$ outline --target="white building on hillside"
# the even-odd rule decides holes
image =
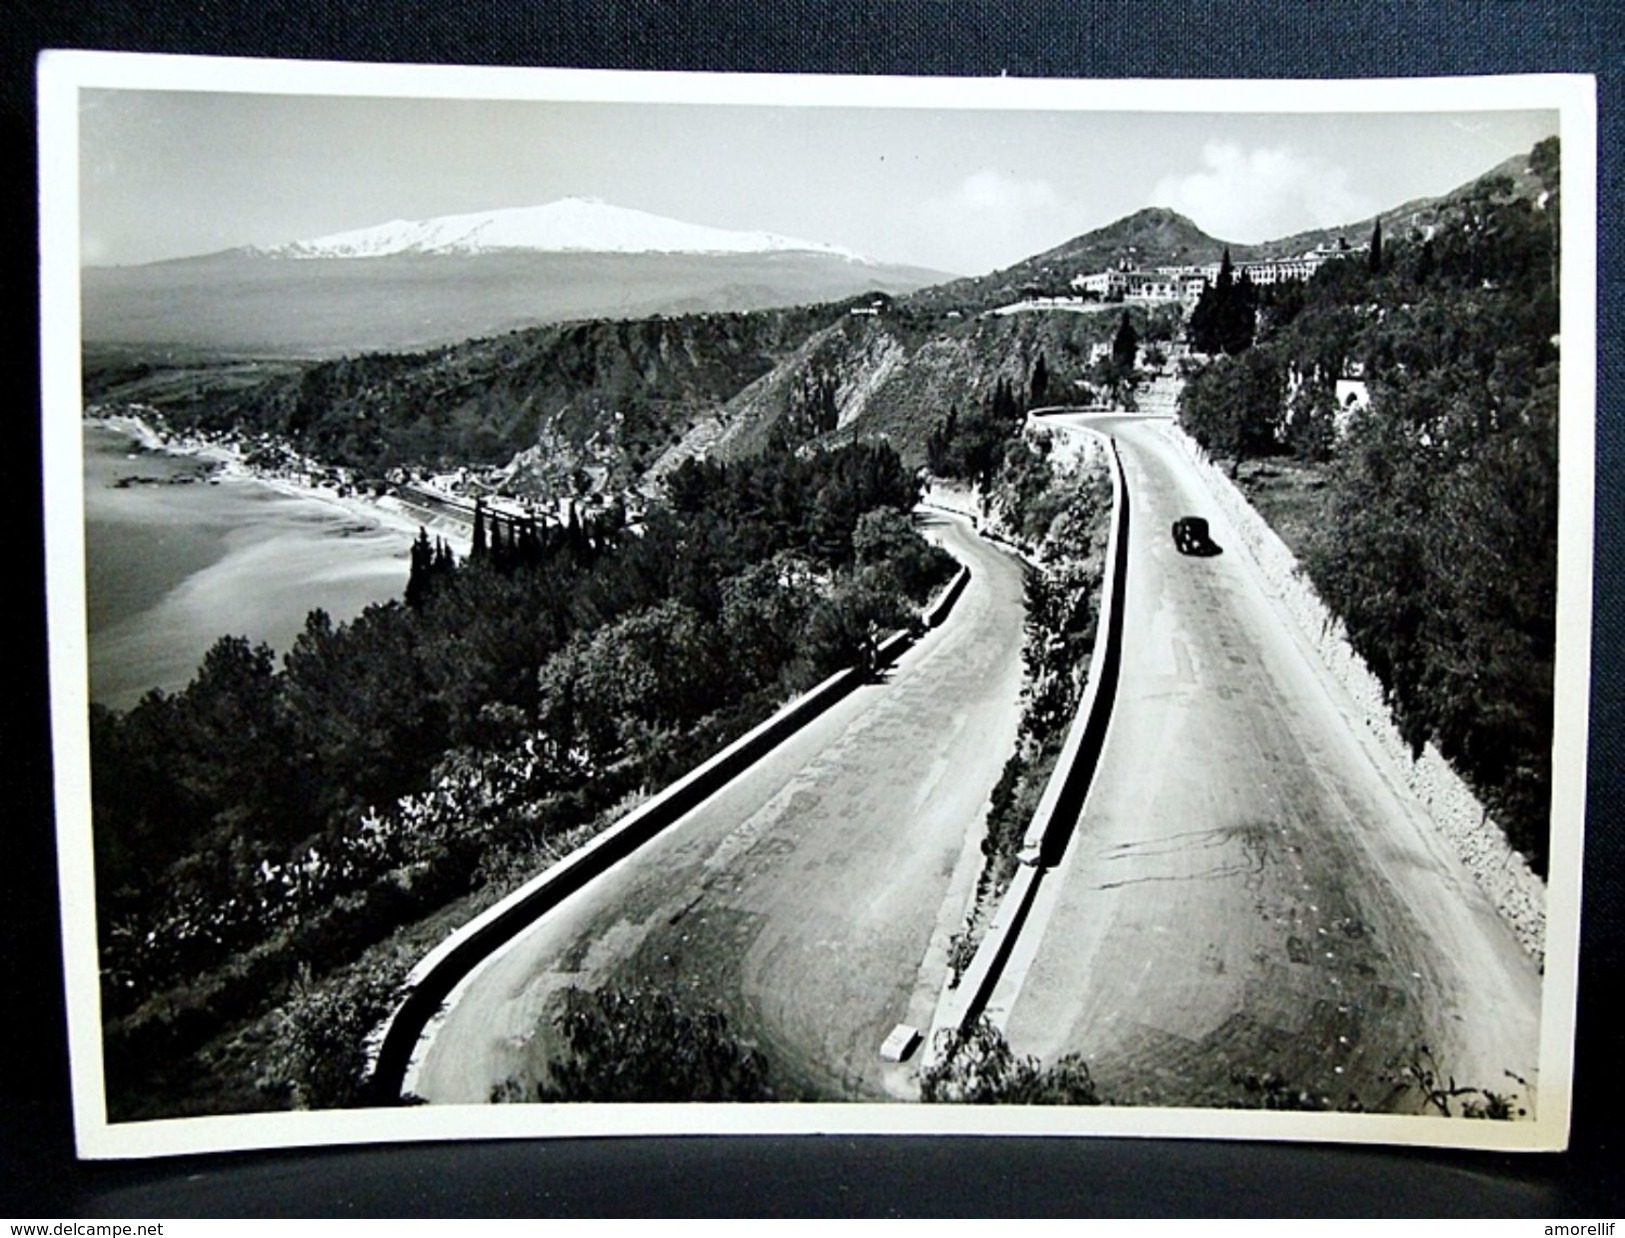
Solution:
[[[1142,270],[1125,259],[1112,268],[1075,277],[1070,283],[1080,294],[1104,300],[1118,300],[1193,305],[1207,286],[1216,283],[1222,263],[1171,265]],[[1308,281],[1327,261],[1366,254],[1368,246],[1349,246],[1341,242],[1334,244],[1323,243],[1299,256],[1233,263],[1235,279],[1245,278],[1256,287],[1291,281]]]

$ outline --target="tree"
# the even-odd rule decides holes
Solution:
[[[1223,353],[1235,355],[1251,347],[1255,331],[1257,300],[1256,290],[1245,273],[1237,280],[1229,252],[1225,248],[1215,282],[1207,287],[1193,310],[1187,334],[1194,349],[1208,354]]]
[[[1191,378],[1180,396],[1180,421],[1204,449],[1232,460],[1232,473],[1242,459],[1271,454],[1279,449],[1285,434],[1284,380],[1274,359],[1261,350],[1252,350],[1241,357],[1219,357]]]
[[[434,564],[434,549],[425,527],[420,525],[419,534],[411,546],[409,574],[404,598],[408,606],[414,609],[421,608],[429,593]]]
[[[1337,407],[1335,399],[1335,386],[1317,381],[1302,388],[1288,413],[1284,428],[1286,441],[1293,455],[1302,460],[1323,464],[1331,459],[1337,436]]]
[[[1426,284],[1432,276],[1434,267],[1434,255],[1433,242],[1431,238],[1427,238],[1423,242],[1417,254],[1414,273],[1414,282],[1418,285]]]
[[[1234,281],[1227,297],[1221,299],[1221,309],[1219,319],[1219,340],[1221,348],[1226,354],[1234,356],[1250,348],[1256,335],[1257,291],[1245,269],[1241,276]]]
[[[831,432],[839,425],[839,407],[837,401],[838,382],[833,375],[815,376],[809,373],[803,376],[800,387],[792,393],[786,417],[779,423],[796,432],[797,436],[804,439]]]
[[[1043,404],[1048,392],[1049,380],[1048,369],[1044,355],[1041,351],[1035,362],[1029,383],[1030,403],[1034,408]]]
[[[992,418],[997,423],[1022,420],[1026,413],[1012,391],[1009,379],[1001,375],[997,382],[991,405]]]
[[[1138,353],[1138,336],[1131,323],[1127,311],[1123,311],[1112,345],[1112,359],[1122,372],[1132,372]]]
[[[341,829],[369,807],[385,808],[402,794],[422,783],[447,739],[443,716],[434,699],[416,647],[417,627],[410,612],[394,603],[370,607],[351,624],[335,626],[324,610],[313,610],[284,660],[282,699],[299,755],[302,776],[309,780],[314,810]]]
[[[1187,338],[1191,348],[1200,353],[1213,354],[1220,351],[1215,324],[1217,313],[1218,294],[1214,284],[1205,284],[1190,317],[1187,329]]]
[[[826,675],[846,667],[866,665],[873,656],[875,641],[882,632],[899,628],[908,622],[909,615],[893,591],[886,587],[885,574],[871,567],[862,569],[839,581],[827,597],[812,610],[805,624],[804,652],[814,667]]]
[[[357,966],[341,976],[313,982],[309,965],[303,965],[287,1001],[277,1013],[264,1058],[262,1084],[287,1089],[294,1108],[304,1110],[355,1107],[366,1104],[367,1039],[389,1013],[397,998],[399,985],[379,969]]]
[[[1135,362],[1138,352],[1138,335],[1131,323],[1128,313],[1124,311],[1113,339],[1110,352],[1099,359],[1091,376],[1094,381],[1109,392],[1112,400],[1128,408],[1133,408],[1133,392],[1137,377]]]
[[[817,598],[818,580],[810,562],[784,551],[771,560],[753,564],[724,583],[720,619],[722,639],[727,650],[726,669],[745,692],[773,684],[795,661],[800,649],[805,616]]]
[[[599,770],[619,760],[649,754],[657,736],[687,727],[716,707],[727,688],[728,677],[714,647],[715,631],[692,609],[673,599],[634,613],[603,629],[578,632],[568,646],[544,664],[538,678],[538,711],[541,727],[562,750],[577,752],[588,770]]]
[[[895,508],[882,507],[872,509],[860,516],[853,533],[854,560],[860,567],[873,566],[885,571],[903,594],[916,601],[923,601],[933,586],[944,579],[951,562],[945,552],[927,542],[915,529],[909,516]]]
[[[961,463],[954,453],[958,429],[958,416],[957,407],[951,406],[947,415],[931,432],[927,441],[927,464],[932,473],[939,477],[961,476]]]
[[[233,826],[253,841],[300,829],[285,811],[289,782],[285,775],[289,753],[287,730],[278,704],[273,651],[266,644],[253,645],[244,637],[222,637],[208,652],[196,677],[178,699],[170,741],[176,781],[217,824]]]
[[[990,411],[974,410],[962,419],[955,408],[951,407],[948,415],[928,439],[927,456],[930,469],[938,477],[961,479],[984,488],[990,484],[1000,465],[1010,437],[1010,426],[998,422]]]
[[[589,600],[578,588],[578,578],[567,571],[504,572],[498,565],[496,532],[501,524],[494,524],[491,554],[484,561],[459,568],[422,610],[416,645],[435,702],[445,720],[450,744],[482,744],[496,739],[484,720],[490,705],[510,706],[534,717],[537,669],[568,638],[572,611]]]
[[[1380,217],[1374,221],[1369,247],[1368,258],[1368,271],[1374,275],[1381,273],[1383,266],[1383,241]]]

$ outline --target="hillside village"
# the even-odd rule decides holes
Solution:
[[[1193,308],[1204,290],[1218,282],[1222,261],[1200,264],[1137,266],[1132,256],[1125,256],[1112,268],[1075,277],[1071,282],[1082,298],[1103,301],[1136,301],[1152,304],[1179,303]],[[1323,243],[1296,257],[1243,261],[1234,265],[1234,277],[1260,288],[1287,281],[1308,281],[1326,262],[1368,256],[1370,244],[1351,246],[1341,240],[1335,244]]]

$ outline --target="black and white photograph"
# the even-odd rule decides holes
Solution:
[[[43,401],[53,746],[76,1138],[83,1157],[454,1137],[824,1131],[1150,1135],[1556,1150],[1568,1140],[1589,694],[1595,365],[1595,107],[1590,79],[1561,76],[1313,83],[904,79],[415,68],[58,52],[41,62]]]

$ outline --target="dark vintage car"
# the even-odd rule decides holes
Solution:
[[[1176,547],[1182,554],[1205,557],[1219,554],[1221,549],[1211,540],[1207,519],[1199,517],[1187,516],[1174,521],[1172,528],[1172,536]]]

